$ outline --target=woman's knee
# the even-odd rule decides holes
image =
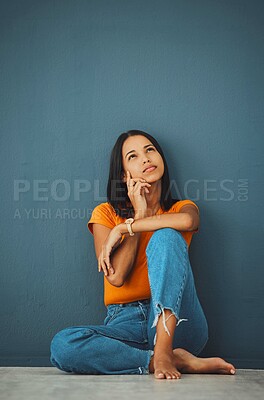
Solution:
[[[79,352],[77,347],[80,342],[81,338],[81,333],[80,328],[74,327],[69,327],[71,328],[66,328],[58,332],[53,338],[51,342],[50,349],[51,357],[50,355],[50,360],[53,365],[62,370],[69,372],[74,372],[75,366],[76,361],[78,360],[78,356]]]
[[[155,249],[156,245],[162,245],[163,249],[167,244],[170,248],[172,244],[182,244],[185,249],[187,248],[187,244],[181,233],[175,229],[171,228],[163,228],[155,231],[151,237],[147,246],[146,251],[147,255],[151,250]]]
[[[53,365],[63,370],[63,366],[68,364],[69,348],[68,332],[68,328],[66,328],[56,333],[51,342],[50,349],[50,360]]]

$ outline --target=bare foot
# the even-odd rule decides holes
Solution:
[[[149,369],[150,373],[154,373],[155,378],[160,379],[179,379],[181,376],[181,374],[177,369],[175,365],[175,356],[172,351],[164,350],[162,351],[160,350],[155,352],[150,362]]]
[[[181,373],[214,374],[235,374],[235,368],[233,365],[218,357],[206,358],[200,358],[193,355],[187,351],[181,348],[173,349],[174,361],[175,365]]]

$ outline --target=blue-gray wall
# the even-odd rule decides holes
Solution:
[[[0,20],[1,90],[1,227],[0,231],[1,245],[1,338],[0,343],[1,365],[49,365],[49,346],[54,333],[68,326],[102,323],[106,312],[103,301],[103,275],[98,273],[92,238],[86,226],[91,210],[105,199],[110,150],[116,138],[122,131],[135,128],[148,131],[159,140],[167,156],[174,192],[178,196],[195,200],[201,209],[201,230],[193,239],[190,255],[199,295],[209,322],[210,340],[202,355],[223,357],[234,362],[237,367],[264,368],[263,261],[263,56],[264,30],[262,1],[234,0],[177,0],[173,1],[111,0],[30,0],[3,0],[1,4]]]

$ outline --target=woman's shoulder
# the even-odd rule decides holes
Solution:
[[[110,203],[106,202],[103,202],[101,203],[97,205],[96,205],[94,209],[113,209]]]
[[[93,213],[101,213],[99,212],[106,213],[111,215],[115,215],[116,214],[114,209],[110,203],[108,202],[104,202],[99,204],[93,209]]]
[[[112,206],[107,202],[99,204],[93,209],[90,220],[88,221],[87,225],[90,231],[93,233],[93,226],[92,228],[93,223],[98,223],[106,226],[110,228],[111,229],[117,224],[116,219],[116,215],[114,210]]]
[[[177,200],[171,207],[169,211],[170,212],[179,212],[183,206],[188,205],[192,205],[196,207],[199,212],[199,208],[197,204],[193,201],[189,199],[185,199],[183,200]]]

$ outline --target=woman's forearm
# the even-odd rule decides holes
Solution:
[[[111,263],[113,267],[115,272],[114,274],[110,273],[106,277],[110,283],[115,286],[119,287],[123,285],[133,266],[137,255],[139,242],[141,233],[137,233],[133,236],[125,235],[125,236],[122,242],[112,254],[111,257]]]

